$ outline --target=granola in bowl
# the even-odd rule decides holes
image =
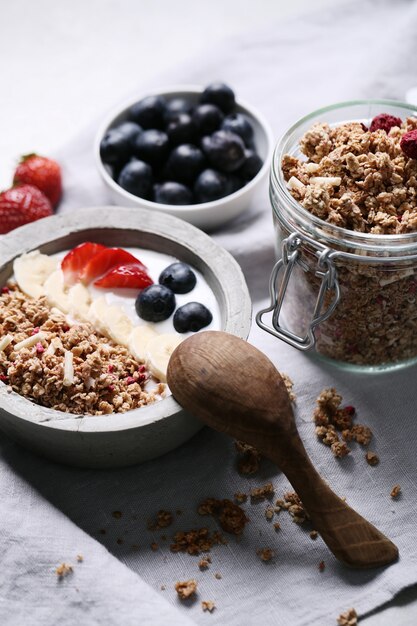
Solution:
[[[273,319],[274,329],[295,335],[297,345],[314,330],[314,345],[316,353],[340,364],[373,370],[409,364],[417,358],[417,312],[415,308],[417,285],[417,113],[405,105],[386,102],[364,101],[335,105],[301,120],[284,137],[278,147],[271,177],[271,193],[278,248],[283,246],[290,235],[298,236],[295,261],[281,309],[281,320]],[[312,320],[329,311],[329,315],[311,327]]]

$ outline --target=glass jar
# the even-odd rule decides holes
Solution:
[[[257,314],[257,322],[260,327],[301,350],[308,350],[338,365],[352,369],[376,370],[407,366],[417,361],[417,233],[383,235],[358,232],[339,227],[319,219],[304,208],[289,192],[281,167],[282,157],[287,154],[300,158],[299,139],[316,122],[325,122],[334,126],[349,121],[362,122],[368,126],[373,117],[381,113],[386,113],[402,118],[417,116],[417,111],[411,105],[385,100],[347,102],[321,109],[303,118],[288,130],[276,147],[271,168],[270,191],[276,240],[277,263],[273,269],[270,280],[270,306]]]

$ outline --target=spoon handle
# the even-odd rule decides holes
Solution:
[[[293,438],[290,452],[283,463],[282,455],[274,455],[270,447],[270,459],[280,466],[300,498],[311,519],[313,525],[336,558],[348,566],[366,569],[386,565],[398,559],[398,549],[387,537],[344,502],[341,498],[334,493],[318,473],[311,462],[299,437]]]

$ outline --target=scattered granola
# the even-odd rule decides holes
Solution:
[[[337,619],[337,622],[338,626],[356,626],[358,622],[357,621],[357,614],[354,608],[350,608],[345,612],[340,615]]]
[[[237,462],[238,472],[244,475],[250,475],[255,473],[259,470],[261,459],[261,454],[251,445],[241,441],[235,441],[235,446],[237,451],[239,455]]]
[[[143,372],[139,372],[139,364],[125,348],[98,334],[89,323],[81,323],[69,327],[66,318],[58,310],[49,308],[45,297],[30,299],[14,285],[10,285],[8,291],[0,294],[0,337],[9,336],[13,339],[0,352],[0,373],[14,391],[40,405],[61,411],[78,414],[99,415],[125,412],[154,402],[164,393],[165,385],[160,383],[150,392],[143,390]]]
[[[248,498],[247,494],[246,494],[242,492],[236,492],[234,495],[234,497],[235,501],[239,504],[245,503],[246,502]]]
[[[213,545],[217,545],[224,542],[224,538],[218,533],[212,533],[206,528],[201,528],[188,531],[180,531],[174,534],[173,542],[170,547],[171,552],[184,552],[193,555],[197,555],[203,552],[209,552]]]
[[[316,540],[318,537],[318,531],[314,530],[312,530],[309,534],[311,539],[314,540]]]
[[[274,551],[272,549],[268,548],[265,548],[257,550],[257,554],[261,560],[265,562],[269,562],[275,555]]]
[[[213,601],[203,601],[201,602],[202,610],[204,611],[213,612],[216,607]]]
[[[279,522],[275,522],[273,525],[276,532],[277,531],[281,529],[280,523]]]
[[[288,394],[291,402],[295,403],[296,399],[296,395],[293,391],[294,382],[292,380],[287,374],[280,372],[281,377],[287,389]]]
[[[153,530],[153,531],[162,529],[167,527],[171,525],[173,521],[173,516],[171,512],[164,510],[159,510],[156,516],[156,520],[149,520],[147,524],[148,530]]]
[[[195,579],[191,579],[186,581],[180,581],[175,584],[175,589],[178,595],[181,600],[185,600],[195,595],[197,591],[197,583]]]
[[[273,497],[275,490],[271,482],[259,487],[250,489],[250,496],[252,501],[256,501],[260,502]]]
[[[294,522],[298,524],[303,524],[309,517],[306,511],[303,506],[301,501],[298,495],[294,492],[286,492],[284,495],[284,502],[285,500],[284,508],[286,508],[291,516]]]
[[[70,565],[65,563],[61,563],[55,570],[56,575],[57,575],[60,580],[69,575],[73,573],[73,567]]]
[[[112,512],[112,516],[116,519],[120,519],[122,516],[122,512],[117,510]]]
[[[368,446],[372,438],[372,432],[369,427],[359,424],[352,424],[356,411],[354,407],[350,405],[341,408],[342,396],[333,388],[329,388],[322,391],[317,399],[317,406],[313,414],[313,418],[316,425],[315,429],[315,433],[324,444],[330,447],[334,457],[341,458],[352,452],[348,446],[345,441],[355,441],[363,446]],[[340,441],[338,431],[341,431],[343,441]]]
[[[377,454],[373,452],[369,451],[367,451],[365,456],[366,460],[369,465],[374,466],[378,464],[379,462],[379,458]]]
[[[217,571],[214,575],[215,578],[219,580],[223,579],[222,578],[222,575],[218,572]]]
[[[325,563],[322,559],[322,562],[321,560],[318,566],[319,571],[322,572],[325,570]]]
[[[159,546],[157,542],[156,542],[152,542],[150,546],[152,551],[156,552],[157,550],[158,552]]]
[[[271,521],[273,519],[275,511],[274,507],[270,506],[268,506],[265,510],[265,518],[269,521]]]
[[[83,562],[84,560],[84,559],[83,555],[79,554],[77,556],[77,562]]]
[[[198,564],[198,567],[202,570],[208,569],[210,564],[211,564],[211,560],[210,556],[207,555],[200,559],[200,560]]]
[[[212,515],[218,520],[223,530],[236,535],[240,535],[243,531],[248,519],[240,506],[228,499],[219,500],[212,498],[207,498],[198,506],[198,513],[201,515]]]
[[[401,492],[401,486],[398,484],[396,484],[392,489],[390,493],[391,498],[395,499],[398,498]]]

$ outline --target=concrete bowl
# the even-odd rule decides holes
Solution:
[[[49,254],[68,249],[87,240],[113,246],[139,247],[164,252],[192,265],[201,272],[214,292],[219,303],[221,314],[221,329],[246,339],[249,332],[251,320],[251,302],[243,274],[237,263],[229,253],[215,243],[210,237],[188,223],[171,216],[143,209],[131,209],[114,206],[105,206],[85,209],[43,219],[15,230],[2,238],[0,252],[0,287],[12,276],[13,260],[22,253],[37,249]],[[202,424],[181,408],[171,395],[152,405],[119,414],[96,416],[80,416],[42,407],[12,391],[0,381],[0,429],[23,446],[52,460],[76,466],[100,468],[127,466],[157,457],[182,444],[201,428]]]

